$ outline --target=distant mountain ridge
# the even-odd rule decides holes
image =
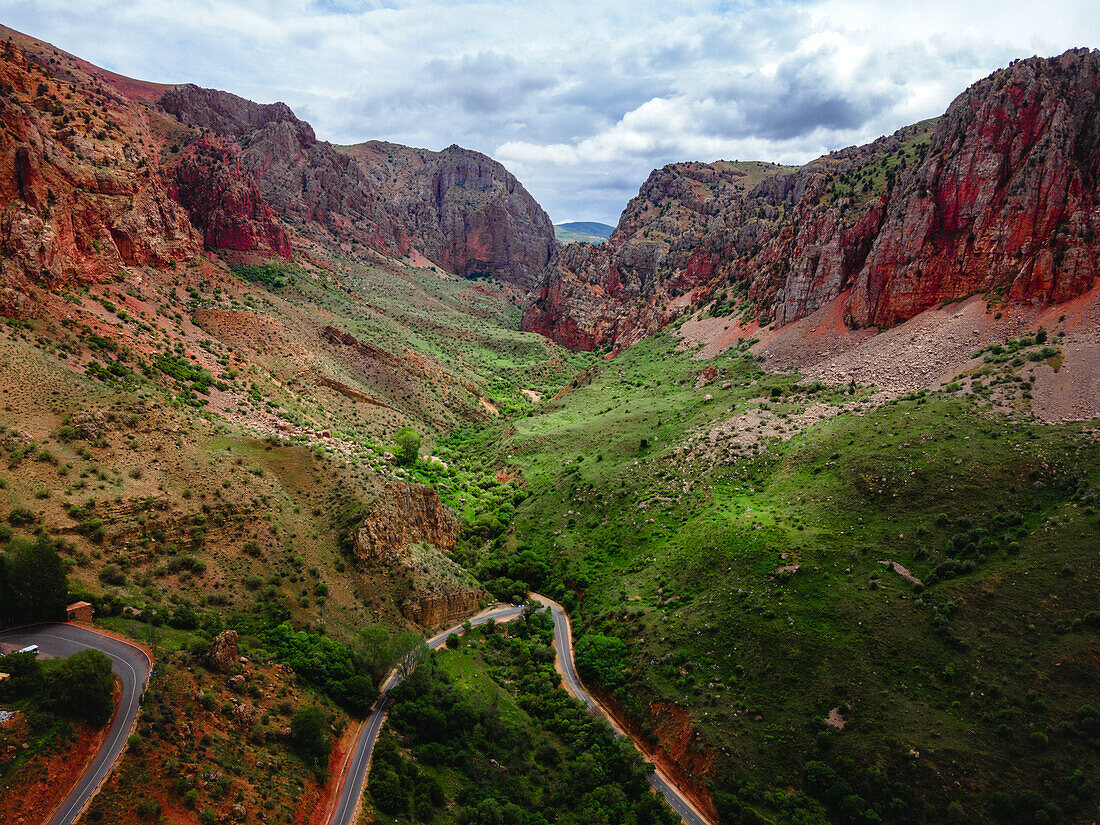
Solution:
[[[1089,290],[1100,269],[1100,105],[1100,52],[1075,48],[1058,57],[1022,59],[976,83],[957,98],[941,118],[917,124],[867,145],[838,151],[793,170],[768,164],[679,163],[654,171],[626,208],[612,237],[600,247],[568,246],[548,265],[524,312],[522,326],[577,349],[627,346],[670,322],[686,309],[716,300],[719,307],[770,323],[789,324],[845,294],[844,320],[851,326],[889,327],[940,303],[979,292],[1023,302],[1060,303]]]
[[[613,226],[597,222],[565,222],[554,226],[555,234],[558,241],[563,244],[582,242],[598,245],[608,238],[614,230]]]
[[[288,259],[297,244],[317,242],[360,255],[372,250],[396,258],[418,251],[437,265],[462,276],[491,275],[526,295],[558,247],[549,217],[512,174],[490,157],[452,145],[438,153],[378,141],[344,148],[323,141],[283,103],[257,104],[226,92],[185,85],[150,84],[113,74],[14,30],[4,28],[0,77],[7,91],[0,102],[3,143],[12,148],[0,160],[0,249],[4,257],[0,291],[0,311],[15,315],[38,286],[100,282],[114,278],[120,265],[166,264],[195,257],[204,247]]]

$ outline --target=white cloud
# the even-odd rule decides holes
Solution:
[[[453,142],[490,153],[510,166],[556,220],[590,218],[612,222],[652,168],[677,160],[727,157],[802,162],[831,149],[865,141],[921,118],[939,114],[965,86],[1016,57],[1054,53],[1100,41],[1100,18],[1092,2],[955,1],[885,4],[872,0],[659,3],[652,0],[605,0],[599,3],[409,0],[0,0],[0,13],[8,24],[112,70],[154,81],[192,81],[262,101],[285,100],[325,138],[341,143],[381,138],[439,149]]]

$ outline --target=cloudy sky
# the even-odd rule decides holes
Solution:
[[[147,80],[194,83],[231,91],[260,102],[285,101],[314,125],[319,137],[343,144],[378,138],[436,149],[455,143],[487,153],[508,165],[556,221],[597,220],[612,224],[651,169],[676,160],[759,159],[798,163],[939,113],[970,83],[1017,57],[1057,54],[1073,46],[1100,47],[1100,5],[1095,1],[1047,2],[803,0],[799,2],[661,2],[634,0],[450,3],[411,0],[0,0],[0,21],[114,71]]]

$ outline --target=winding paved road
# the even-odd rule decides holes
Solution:
[[[360,731],[355,747],[344,770],[346,775],[329,825],[353,825],[364,789],[372,752],[392,702],[390,692],[402,681],[396,669],[383,684],[380,697]],[[532,593],[529,597],[550,610],[554,626],[554,645],[564,684],[568,692],[587,706],[591,712],[606,720],[617,736],[627,736],[585,689],[574,668],[571,626],[562,606],[547,597]],[[657,768],[648,780],[687,825],[711,825]],[[470,620],[471,625],[480,625],[490,620],[505,621],[523,615],[524,607],[506,606],[484,611]],[[432,637],[427,643],[429,648],[436,649],[443,645],[448,637],[464,630],[460,625]]]
[[[144,650],[124,640],[79,625],[55,623],[20,628],[0,633],[0,642],[20,647],[36,643],[44,656],[64,658],[86,649],[99,649],[111,659],[113,671],[122,683],[121,700],[103,746],[73,789],[48,821],[48,825],[71,825],[99,789],[122,752],[137,719],[141,697],[151,673],[152,661]],[[382,685],[380,698],[360,730],[355,746],[343,770],[344,778],[329,825],[353,825],[363,793],[373,749],[392,703],[391,692],[404,679],[396,668]],[[564,609],[554,601],[538,594],[530,594],[532,600],[540,603],[550,610],[554,626],[554,646],[565,689],[610,724],[617,736],[626,735],[586,690],[575,670],[570,622]],[[710,825],[659,769],[648,780],[688,825]],[[471,625],[481,625],[491,620],[506,621],[524,614],[521,606],[503,606],[486,610],[471,619]],[[433,650],[441,647],[449,636],[462,632],[462,626],[456,626],[429,639],[426,645]]]
[[[121,699],[103,745],[75,786],[48,821],[48,825],[69,825],[75,820],[103,783],[122,752],[137,719],[141,697],[151,673],[152,662],[144,650],[123,640],[78,625],[56,623],[24,627],[0,633],[0,642],[21,647],[37,643],[42,655],[63,658],[90,648],[100,650],[111,659],[113,671],[122,683]]]
[[[531,600],[541,603],[550,609],[554,626],[554,645],[559,669],[562,674],[564,686],[571,695],[585,704],[591,712],[606,720],[617,736],[628,736],[587,691],[576,672],[574,664],[571,625],[563,607],[553,600],[536,593],[530,593]],[[658,767],[654,766],[655,772],[649,776],[649,783],[661,794],[672,809],[689,825],[710,825],[709,821],[682,795],[673,783]],[[569,655],[562,655],[565,650]]]
[[[379,699],[361,729],[354,748],[344,769],[345,777],[332,816],[329,820],[330,825],[352,825],[355,821],[359,804],[362,798],[373,749],[392,702],[390,693],[403,679],[396,668],[382,685]],[[523,607],[506,606],[489,609],[470,619],[471,625],[480,625],[492,620],[503,621],[523,615]],[[443,645],[449,636],[463,631],[462,626],[457,626],[428,639],[428,648],[436,649]]]

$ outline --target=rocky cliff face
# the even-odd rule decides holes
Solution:
[[[360,559],[395,563],[408,554],[410,544],[427,543],[445,551],[452,550],[459,534],[460,521],[440,500],[434,488],[398,482],[385,489],[376,505],[357,529],[354,539],[355,554]]]
[[[865,267],[860,271],[847,309],[853,321],[887,327],[939,302],[978,291],[1005,291],[1018,300],[1057,304],[1090,288],[1097,274],[1100,191],[1100,52],[1078,49],[1056,58],[1021,60],[974,85],[954,101],[932,136],[930,152],[895,191]]]
[[[436,153],[381,142],[342,148],[317,140],[312,128],[282,103],[261,105],[230,94],[189,85],[165,88],[108,73],[32,38],[4,28],[10,38],[0,48],[0,249],[3,254],[0,313],[34,312],[27,300],[39,288],[114,279],[123,265],[167,266],[173,261],[193,259],[205,247],[289,258],[293,233],[349,250],[359,245],[396,257],[415,247],[439,265],[463,275],[488,275],[527,291],[557,248],[549,218],[509,172],[486,156],[455,147]]]
[[[245,169],[240,161],[240,151],[234,143],[204,134],[184,152],[174,171],[175,183],[172,194],[187,211],[194,226],[202,232],[205,246],[209,248],[251,251],[270,257],[277,256],[290,259],[292,252],[288,235],[271,208],[263,198],[253,177]]]
[[[1064,301],[1088,290],[1097,274],[1097,188],[1100,159],[1100,53],[1081,49],[1054,58],[1021,60],[969,88],[938,120],[920,123],[868,145],[839,151],[795,170],[749,164],[675,164],[654,172],[625,211],[612,238],[599,248],[576,245],[566,248],[547,266],[525,309],[522,325],[576,349],[622,346],[654,331],[687,308],[715,300],[717,309],[745,311],[766,323],[795,321],[851,289],[845,314],[852,326],[890,326],[944,301],[979,292],[1044,303]]]
[[[309,124],[297,119],[285,104],[259,105],[230,94],[188,85],[169,90],[160,98],[160,106],[186,125],[210,130],[239,146],[239,160],[258,184],[264,199],[299,231],[332,242],[364,245],[388,255],[401,256],[414,247],[438,264],[461,275],[488,274],[527,290],[557,248],[550,219],[510,172],[484,155],[454,146],[438,153],[380,142],[341,148],[318,140]]]
[[[424,627],[436,627],[473,614],[485,593],[444,553],[454,548],[462,524],[451,511],[441,503],[434,489],[397,481],[384,489],[378,501],[353,534],[354,554],[359,561],[383,565],[403,579],[405,594],[402,599],[402,611],[408,619]]]
[[[169,186],[157,169],[156,149],[144,110],[121,95],[65,62],[46,64],[8,40],[0,53],[0,175],[0,313],[11,315],[33,311],[28,302],[36,286],[53,287],[114,279],[122,266],[147,264],[162,266],[173,260],[190,258],[201,251],[201,240],[184,211],[170,196]]]
[[[339,151],[354,160],[365,176],[375,182],[389,211],[402,226],[409,227],[412,243],[427,257],[451,271],[464,276],[489,275],[529,292],[557,247],[550,218],[505,167],[482,154],[451,145],[439,153],[384,142],[374,141],[350,147],[339,147]]]

